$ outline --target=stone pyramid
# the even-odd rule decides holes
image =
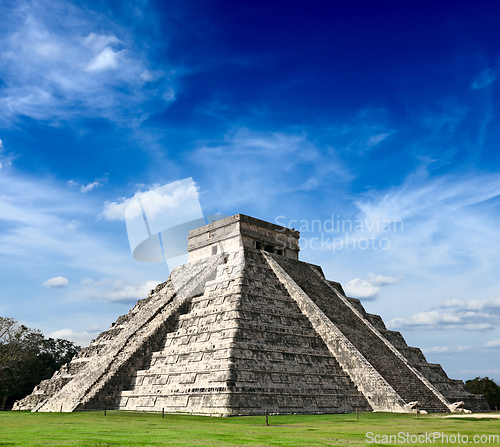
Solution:
[[[330,413],[360,411],[407,412],[411,402],[418,401],[421,409],[434,412],[448,411],[454,402],[463,401],[466,409],[489,411],[484,396],[469,394],[462,381],[449,379],[439,364],[428,364],[420,349],[408,347],[400,333],[388,330],[379,316],[367,313],[358,300],[346,297],[340,284],[326,279],[320,267],[299,261],[299,232],[239,214],[189,232],[189,262],[173,270],[167,281],[156,287],[127,314],[121,317],[50,379],[39,384],[30,395],[15,404],[15,408],[45,412],[114,409],[231,416],[270,413]]]

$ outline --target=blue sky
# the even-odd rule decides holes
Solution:
[[[79,2],[22,0],[1,2],[0,57],[0,313],[53,336],[65,336],[84,345],[169,275],[165,264],[140,263],[131,257],[122,210],[131,197],[157,186],[193,177],[204,214],[244,214],[302,229],[302,260],[322,265],[328,278],[342,283],[350,295],[360,297],[368,311],[381,315],[390,328],[401,331],[410,345],[421,347],[431,362],[441,363],[451,377],[465,379],[486,375],[500,381],[500,238],[498,227],[500,214],[499,37],[500,5],[496,2],[349,2],[257,1]],[[328,232],[324,226],[331,218],[364,224],[355,231]],[[354,237],[356,247],[340,248],[333,250],[333,238]],[[402,222],[396,231],[384,231],[373,223]],[[361,239],[373,240],[370,246],[358,245]]]

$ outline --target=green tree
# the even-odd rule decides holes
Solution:
[[[15,320],[11,318],[0,317],[0,397],[1,399],[0,408],[3,409],[4,405],[14,386],[13,379],[13,372],[17,366],[27,360],[30,354],[30,349],[26,349],[29,344],[30,336],[34,332],[25,326],[17,324]]]
[[[500,407],[500,387],[492,380],[487,377],[482,378],[477,376],[475,379],[466,381],[466,385],[469,390],[472,394],[483,394],[492,410],[496,408]]]
[[[49,378],[64,364],[69,362],[81,348],[68,340],[45,338],[41,332],[18,324],[15,320],[10,318],[0,317],[0,409],[4,408],[7,403],[11,403],[30,394],[34,387],[43,380]]]
[[[27,327],[18,325],[16,321],[10,318],[0,317],[0,380],[3,373],[25,355],[24,348],[26,338],[30,331]]]

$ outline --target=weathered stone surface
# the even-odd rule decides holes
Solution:
[[[127,314],[118,318],[116,322],[52,377],[38,385],[31,395],[16,403],[15,408],[37,411],[68,411],[109,408],[129,410],[222,415],[277,413],[324,413],[354,411],[407,411],[407,403],[418,401],[421,409],[429,411],[447,411],[451,402],[462,401],[467,409],[489,410],[484,397],[469,394],[462,381],[450,380],[439,365],[428,364],[420,349],[408,347],[400,333],[388,330],[379,316],[366,313],[359,300],[346,297],[340,284],[324,278],[320,267],[298,261],[298,232],[242,215],[236,215],[193,231],[189,235],[189,263],[173,270],[167,282],[161,284]]]

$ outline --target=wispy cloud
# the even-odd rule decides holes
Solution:
[[[87,65],[85,70],[91,72],[96,71],[113,70],[119,68],[127,50],[113,50],[112,46],[124,44],[113,35],[107,36],[98,36],[91,32],[84,40],[84,44],[88,47],[91,47],[98,54],[95,54]]]
[[[109,201],[105,202],[103,210],[99,216],[101,218],[108,220],[112,220],[125,221],[125,213],[128,206],[133,199],[140,196],[142,192],[140,191],[135,193],[133,197],[128,198],[126,197],[122,197],[115,201]]]
[[[363,195],[355,203],[359,210],[359,219],[369,221],[404,221],[404,232],[391,234],[391,253],[394,257],[391,270],[403,273],[411,269],[415,273],[428,276],[433,274],[433,269],[445,266],[452,266],[467,268],[469,272],[482,268],[491,268],[496,261],[500,245],[500,236],[497,230],[498,211],[495,206],[495,200],[500,194],[500,178],[490,173],[432,177],[422,168],[408,177],[400,186],[394,187],[387,191],[372,191]]]
[[[495,340],[489,341],[481,345],[485,348],[494,349],[496,349],[500,348],[500,339]]]
[[[92,285],[92,286],[88,293],[89,298],[107,301],[127,303],[135,303],[137,300],[146,298],[150,290],[154,289],[161,281],[148,281],[142,284],[132,284],[119,280],[102,280]]]
[[[83,185],[73,180],[69,180],[67,183],[69,187],[79,187],[79,188],[82,193],[86,193],[101,186],[103,186],[104,183],[108,181],[108,174],[106,173],[102,178],[96,179],[93,181]]]
[[[306,134],[290,134],[282,132],[256,132],[242,127],[225,135],[222,141],[215,141],[209,144],[201,144],[199,148],[190,155],[190,161],[203,171],[206,177],[212,199],[220,204],[222,197],[227,208],[254,202],[257,196],[262,203],[268,203],[280,195],[317,190],[327,178],[332,186],[347,182],[353,177],[348,168],[344,166],[332,148],[320,148],[310,141]]]
[[[462,309],[468,311],[500,311],[500,297],[496,298],[486,299],[481,300],[479,299],[466,300],[452,299],[445,300],[441,302],[441,308],[451,308]]]
[[[423,348],[422,350],[424,354],[431,354],[452,353],[467,352],[471,350],[472,350],[472,348],[468,346],[434,346],[436,347],[428,348]]]
[[[81,193],[85,193],[91,190],[100,186],[102,186],[102,184],[96,181],[89,183],[88,184],[84,186],[82,185],[80,189]]]
[[[397,318],[390,321],[386,324],[392,329],[420,329],[424,328],[435,329],[459,329],[473,331],[483,331],[496,329],[500,323],[500,298],[480,300],[476,299],[467,301],[459,300],[446,300],[441,303],[439,309],[418,313],[406,318]]]
[[[0,160],[1,158],[2,162],[0,162],[0,170],[5,167],[8,166],[12,165],[12,155],[5,155],[4,152],[4,148],[2,140],[0,138]]]
[[[369,147],[377,145],[377,144],[386,139],[389,135],[388,133],[382,133],[384,134],[373,135],[369,137],[367,144]]]
[[[389,218],[389,220],[402,220],[410,218],[424,218],[436,211],[458,211],[468,206],[485,201],[500,194],[500,180],[497,175],[471,175],[464,177],[444,176],[431,178],[425,169],[420,169],[408,177],[402,185],[393,188],[387,192],[383,193],[371,191],[356,203],[362,213],[368,218]]]
[[[370,273],[367,277],[367,279],[372,285],[377,286],[382,286],[396,284],[402,282],[403,278],[402,276],[393,277],[380,275],[376,276],[374,274]]]
[[[151,67],[146,52],[138,46],[134,36],[129,29],[115,21],[109,14],[82,8],[71,2],[44,0],[32,2],[24,0],[20,2],[8,3],[1,8],[4,38],[0,45],[0,75],[3,81],[0,91],[0,122],[8,123],[22,115],[36,119],[55,123],[81,117],[101,117],[131,125],[147,118],[147,102],[154,99],[156,108],[173,100],[174,71],[167,67],[166,71]],[[57,16],[63,16],[65,20],[55,21]],[[144,73],[156,73],[149,76]]]
[[[471,84],[471,89],[480,89],[489,87],[498,77],[494,70],[489,67],[484,70],[477,75],[475,80]]]

